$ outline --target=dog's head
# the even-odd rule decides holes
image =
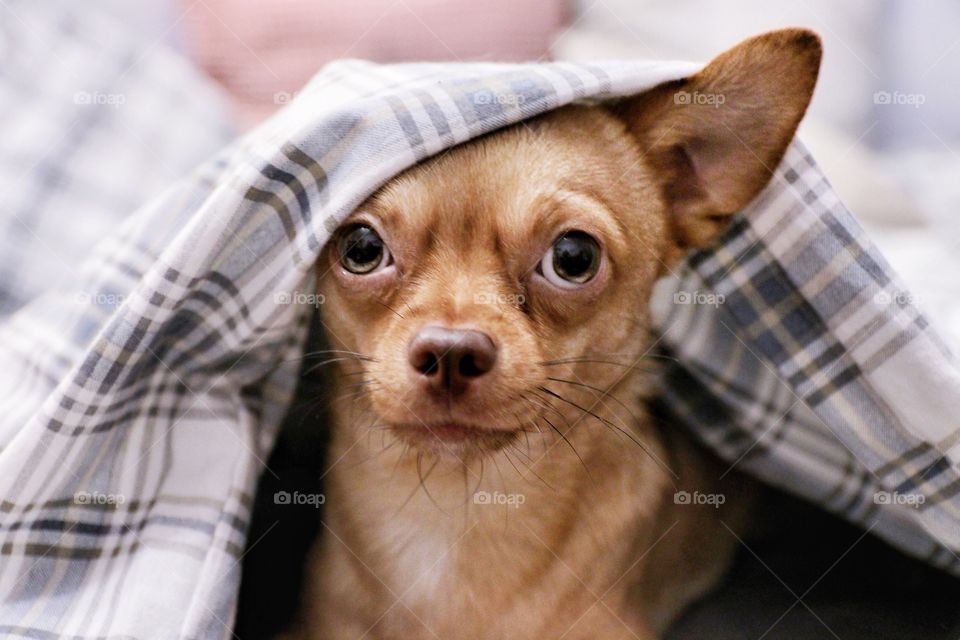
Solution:
[[[602,106],[571,106],[470,142],[420,164],[388,183],[343,223],[319,262],[319,288],[325,297],[324,320],[331,343],[361,368],[344,367],[342,373],[361,376],[358,406],[369,407],[370,419],[356,428],[376,424],[422,450],[458,455],[495,450],[551,414],[590,408],[597,391],[609,390],[626,377],[648,346],[647,307],[654,282],[692,248],[707,246],[766,184],[792,138],[814,89],[821,53],[818,37],[805,30],[785,30],[752,38],[720,56],[694,76],[660,86],[637,97]]]

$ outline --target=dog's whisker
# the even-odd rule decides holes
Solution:
[[[317,350],[306,352],[302,355],[305,357],[309,357],[317,355],[334,354],[332,353],[341,354],[346,354],[351,355],[365,359],[374,359],[373,357],[357,351],[346,349],[323,349],[321,350]]]
[[[460,468],[462,472],[463,484],[463,494],[464,498],[463,502],[465,515],[464,516],[464,526],[465,530],[469,520],[469,512],[470,506],[469,491],[468,470],[465,463],[461,463]]]
[[[574,386],[582,387],[597,393],[603,398],[609,398],[616,402],[638,423],[642,422],[641,418],[634,412],[634,410],[612,393],[610,389],[604,389],[578,381],[559,378],[549,377],[547,379],[555,382],[568,384]]]
[[[310,367],[310,368],[303,372],[302,376],[306,376],[324,366],[338,362],[341,362],[355,360],[354,358],[346,357],[339,357],[335,358],[332,358],[316,364]]]
[[[590,409],[586,408],[575,402],[545,387],[541,386],[539,388],[545,392],[580,411],[582,415],[587,415],[592,417],[608,428],[615,429],[624,433],[622,429],[611,421],[601,416]],[[639,446],[643,446],[635,440],[634,440]]]
[[[564,433],[559,429],[548,419],[544,416],[540,416],[561,438],[567,445],[578,459],[588,475],[593,482],[594,479],[587,465],[579,453]]]
[[[308,399],[303,399],[298,401],[293,405],[291,407],[290,411],[300,413],[308,413],[316,409],[320,409],[328,405],[329,398],[324,395],[320,395],[320,396]]]
[[[530,454],[530,441],[528,435],[531,431],[522,426],[525,421],[515,414],[518,424],[517,429],[523,433],[527,448],[527,454],[528,459],[532,460],[532,456]],[[542,436],[543,432],[536,419],[541,415],[538,411],[536,417],[530,418],[526,421],[536,429],[537,434]],[[522,400],[534,408],[539,410],[540,408],[524,395],[520,395]],[[539,439],[543,443],[543,438]],[[545,443],[543,446],[546,447]]]
[[[352,383],[343,387],[346,390],[367,387],[371,388],[380,384],[377,380],[369,379],[365,379],[358,382]]]
[[[566,416],[550,403],[549,400],[531,391],[533,397],[540,403],[539,405],[535,402],[531,400],[534,406],[539,406],[554,413],[564,421],[568,429],[572,426]]]
[[[380,305],[387,309],[393,313],[401,319],[405,319],[405,317],[397,311],[394,308],[378,299],[374,299],[375,302]]]
[[[530,446],[529,435],[529,431],[518,424],[518,430],[522,431],[528,453]]]
[[[439,458],[435,457],[432,465],[431,465],[424,476],[421,472],[422,458],[422,453],[418,454],[416,463],[417,473],[420,480],[420,485],[428,498],[439,511],[445,515],[449,516],[450,515],[446,510],[442,508],[429,491],[427,487],[426,481],[437,466],[439,462]]]
[[[548,360],[538,362],[537,364],[543,366],[556,366],[566,364],[591,363],[619,366],[627,369],[636,367],[639,362],[649,359],[665,360],[675,362],[680,362],[676,357],[659,354],[647,353],[638,358],[628,354],[596,354],[580,357],[572,357]],[[634,360],[632,363],[628,363],[605,359],[596,356],[603,356],[608,355],[614,357],[622,357]]]
[[[365,389],[362,388],[352,392],[343,393],[339,395],[334,399],[337,401],[342,401],[359,398],[364,396],[369,392]]]
[[[568,358],[568,359],[541,361],[536,364],[542,366],[557,366],[567,364],[591,363],[600,364],[607,364],[615,366],[619,366],[625,368],[629,368],[633,365],[607,360],[580,358]]]
[[[340,376],[342,378],[355,376],[359,375],[363,375],[367,373],[363,368],[359,370],[350,372],[341,373]]]
[[[669,472],[672,476],[677,476],[673,471],[665,467],[661,461],[651,452],[647,446],[637,439],[634,435],[608,420],[600,416],[591,410],[583,407],[576,403],[568,399],[545,387],[541,386],[539,388],[545,392],[558,399],[577,408],[585,414],[594,418],[604,425],[624,435],[636,445],[652,460],[659,466]]]
[[[505,456],[517,472],[525,481],[530,482],[520,470],[509,456],[509,450],[512,449],[521,455],[525,455],[520,449],[512,445],[503,451]],[[545,480],[537,472],[533,470],[532,465],[524,462],[521,459],[521,463],[527,471],[535,477],[548,488],[555,492],[557,490]]]
[[[390,477],[393,478],[398,470],[400,465],[404,459],[406,459],[410,449],[410,445],[407,443],[404,444],[404,449],[398,457],[395,463],[391,472]]]
[[[504,479],[502,472],[500,469],[495,456],[490,458],[494,465],[495,470],[496,469],[500,479],[501,486],[508,486]]]
[[[423,451],[418,451],[416,458],[416,469],[418,477],[418,482],[413,489],[394,514],[395,517],[400,514],[407,505],[420,490],[424,489],[425,493],[440,511],[443,512],[443,509],[439,507],[427,491],[424,485],[424,477],[421,470],[421,466],[423,454]],[[438,459],[430,469],[431,472],[436,465]]]
[[[521,398],[536,410],[536,415],[527,421],[536,429],[538,434],[542,435],[543,432],[538,421],[542,419],[546,420],[542,409],[548,409],[553,411],[563,419],[569,429],[571,425],[564,415],[553,407],[547,400],[534,393],[533,395],[542,403],[538,404],[523,394]],[[540,439],[543,450],[541,457],[547,453],[548,447],[545,440],[542,438]],[[529,454],[529,439],[528,442],[528,458],[533,459]],[[524,429],[524,433],[529,433],[529,430]]]
[[[475,495],[479,489],[482,483],[484,477],[485,467],[485,457],[479,457],[480,467],[480,472],[477,483],[474,489],[473,494]]]
[[[497,461],[497,457],[493,456],[491,459],[498,473],[500,480],[501,485],[505,488],[510,486],[505,480],[502,472]],[[508,525],[508,521],[507,517],[510,510],[505,509],[505,520],[504,524],[505,530]]]
[[[306,360],[319,357],[330,356],[342,357],[359,360],[373,362],[379,362],[376,358],[356,351],[339,349],[326,349],[306,352],[295,358],[285,360],[282,362],[292,362]]]
[[[373,461],[379,458],[392,449],[402,443],[398,440],[395,440],[388,444],[381,442],[381,448],[373,454],[354,463],[345,466],[344,469],[353,469]]]
[[[422,484],[422,479],[413,489],[399,507],[394,513],[394,517],[398,516],[412,499],[415,495],[420,489]]]

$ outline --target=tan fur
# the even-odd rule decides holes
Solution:
[[[384,187],[352,216],[376,227],[397,259],[395,276],[364,280],[346,275],[329,247],[318,265],[328,335],[334,347],[362,353],[373,360],[340,362],[334,377],[344,385],[364,379],[360,394],[343,394],[333,405],[333,432],[324,527],[307,565],[308,581],[294,635],[306,638],[458,639],[655,638],[683,607],[717,583],[737,543],[729,530],[745,522],[750,492],[732,473],[721,483],[722,469],[679,434],[653,424],[644,411],[650,341],[646,308],[654,281],[691,247],[707,245],[723,228],[723,222],[761,189],[786,148],[810,98],[819,62],[819,42],[809,31],[789,30],[754,38],[723,55],[698,75],[609,107],[572,106],[464,145],[415,167]],[[479,329],[495,338],[499,360],[474,392],[441,408],[415,390],[406,353],[413,333],[426,324]],[[539,260],[560,232],[574,227],[599,239],[607,262],[593,283],[580,289],[557,291],[532,274]],[[492,430],[498,438],[459,448],[404,439],[395,426],[448,418],[453,415]],[[724,507],[677,505],[672,498],[677,490],[725,494]],[[723,92],[724,106],[676,104],[677,90]],[[476,504],[473,497],[481,493],[523,496],[521,504]],[[542,364],[575,356],[591,362]],[[581,386],[551,381],[549,377],[581,382]],[[538,387],[552,389],[571,403],[550,395]]]

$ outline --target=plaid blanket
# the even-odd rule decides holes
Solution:
[[[385,66],[347,60],[326,66],[284,110],[119,223],[58,288],[37,296],[0,321],[0,636],[40,638],[229,638],[253,493],[292,393],[312,302],[311,266],[332,231],[361,201],[398,172],[443,149],[567,103],[629,95],[695,70],[692,65],[632,62],[579,65],[416,64]],[[957,572],[960,543],[959,451],[960,375],[954,360],[800,143],[794,144],[768,187],[740,217],[717,249],[693,255],[653,302],[663,348],[676,359],[664,375],[662,395],[699,436],[733,464],[834,511],[930,562]],[[64,204],[56,218],[66,232],[97,220],[95,208],[79,219]],[[0,268],[14,256],[3,247]]]

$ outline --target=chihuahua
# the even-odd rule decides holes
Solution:
[[[660,636],[684,607],[718,584],[737,547],[737,537],[752,519],[752,484],[723,468],[678,430],[653,420],[648,409],[653,374],[648,307],[653,285],[693,249],[708,247],[770,179],[811,100],[822,54],[819,38],[807,30],[789,29],[754,37],[719,56],[697,74],[609,104],[568,106],[464,144],[407,170],[380,189],[343,223],[318,262],[327,338],[336,347],[329,472],[322,532],[310,553],[294,637],[317,639],[650,639]]]

